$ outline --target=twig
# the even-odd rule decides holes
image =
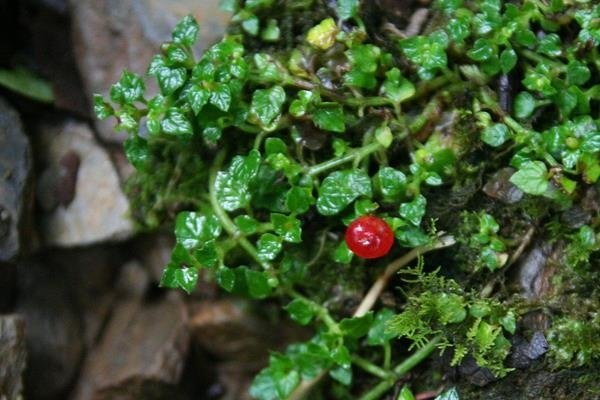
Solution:
[[[409,22],[408,26],[405,28],[404,33],[405,37],[410,37],[418,35],[421,31],[424,24],[429,16],[429,9],[425,8],[418,8],[412,15]]]
[[[450,246],[455,244],[455,239],[451,236],[441,236],[436,243],[432,245],[415,248],[404,255],[393,261],[389,264],[372,286],[352,316],[357,317],[365,315],[372,307],[392,276],[401,268],[406,265],[419,256],[430,251]],[[380,390],[385,387],[382,393],[391,387],[399,375],[405,374],[408,370],[404,371],[407,365],[415,366],[412,363],[418,359],[417,363],[422,360],[421,356],[427,357],[433,350],[439,338],[435,338],[393,370],[396,376],[395,380],[387,380],[381,383],[375,389]],[[290,396],[287,400],[300,400],[305,398],[312,389],[326,374],[327,369],[311,380],[303,381],[301,383]],[[378,397],[367,397],[363,400],[373,399]],[[430,345],[434,346],[429,349]]]
[[[484,287],[481,291],[479,295],[483,298],[487,298],[491,295],[493,291],[495,286],[501,277],[505,274],[507,270],[512,264],[518,260],[524,251],[529,245],[532,239],[535,232],[536,227],[532,225],[525,234],[520,244],[508,261],[505,266],[494,275]]]
[[[536,227],[534,225],[528,229],[519,246],[512,255],[509,260],[506,266],[507,267],[511,265],[519,259],[525,249],[527,248],[531,241],[535,232]]]
[[[431,354],[435,349],[441,337],[437,336],[432,339],[426,344],[412,355],[406,359],[393,370],[394,374],[394,379],[388,379],[381,382],[372,389],[362,396],[361,396],[359,400],[374,400],[379,399],[381,395],[391,388],[398,379],[407,373]]]
[[[371,287],[369,291],[363,299],[353,315],[355,317],[360,317],[366,314],[373,306],[390,279],[398,270],[409,263],[420,255],[432,250],[443,248],[455,244],[455,239],[451,236],[442,236],[434,245],[430,246],[417,247],[389,264]]]
[[[415,395],[415,399],[418,400],[426,400],[431,399],[436,397],[441,393],[441,389],[437,389],[439,390],[432,390],[424,392],[419,393]]]

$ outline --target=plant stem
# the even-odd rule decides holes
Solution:
[[[383,368],[387,370],[388,369],[390,368],[391,360],[391,345],[389,341],[385,341],[383,347],[384,353],[384,357]]]
[[[440,112],[440,100],[435,96],[425,107],[420,115],[415,118],[409,125],[409,132],[414,133],[418,132],[428,123],[434,119],[434,115]]]
[[[387,371],[384,369],[361,357],[353,354],[352,359],[353,363],[367,372],[382,379],[393,379],[394,375],[391,371]]]
[[[216,157],[210,172],[209,185],[209,199],[214,212],[224,230],[235,240],[239,243],[239,244],[264,270],[271,270],[271,265],[260,258],[256,249],[241,233],[238,228],[226,212],[221,206],[216,196],[215,187],[216,176],[221,168],[225,155],[225,150],[221,150]]]
[[[437,336],[432,339],[423,347],[416,351],[416,352],[394,368],[393,372],[395,376],[384,380],[362,396],[361,396],[359,400],[376,400],[393,386],[398,379],[410,371],[430,355],[435,349],[441,337]]]
[[[372,286],[353,315],[353,317],[359,317],[364,315],[370,310],[385,287],[390,277],[402,267],[410,262],[420,255],[429,251],[446,247],[453,245],[456,242],[452,236],[444,236],[439,238],[435,244],[427,246],[422,246],[414,249],[397,259],[391,262],[386,268],[383,273]],[[327,370],[312,379],[307,381],[303,381],[294,391],[291,395],[288,400],[297,400],[304,399],[310,392],[315,385],[327,374]],[[394,373],[401,366],[405,365],[408,361],[418,354],[420,354],[421,349],[394,370]]]
[[[318,316],[332,333],[339,333],[341,332],[338,324],[329,313],[327,308],[313,301],[292,289],[287,289],[285,292],[291,297],[298,299],[310,304],[312,308],[316,310]]]
[[[545,57],[537,53],[530,50],[525,49],[520,51],[520,52],[524,57],[529,59],[537,64],[543,64],[545,63],[551,65],[554,70],[559,73],[565,72],[567,67],[563,64]]]
[[[451,236],[445,236],[439,238],[435,244],[418,247],[413,249],[407,253],[390,263],[371,287],[369,291],[365,296],[353,315],[355,317],[360,317],[365,315],[373,306],[381,293],[386,286],[390,278],[401,268],[419,256],[429,251],[446,247],[453,245],[455,243],[455,239]]]
[[[382,146],[377,142],[373,142],[363,147],[353,150],[347,154],[343,156],[337,157],[322,163],[314,165],[310,167],[305,171],[308,176],[314,176],[348,162],[361,159],[366,156],[379,150]]]

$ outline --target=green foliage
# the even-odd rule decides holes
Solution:
[[[343,210],[358,197],[362,195],[367,196],[372,196],[371,182],[368,175],[363,170],[345,170],[334,172],[325,178],[319,189],[319,196],[316,203],[318,211],[324,215],[333,215],[337,214]]]
[[[564,316],[554,322],[549,334],[548,339],[552,349],[551,355],[555,364],[560,365],[570,365],[580,367],[590,363],[594,360],[597,360],[600,354],[600,345],[597,339],[600,334],[600,321],[597,316],[589,321],[584,321],[567,316]]]
[[[483,212],[477,214],[465,212],[461,215],[462,221],[460,239],[469,250],[469,255],[472,252],[478,256],[474,259],[469,259],[467,269],[473,271],[477,271],[484,267],[491,271],[493,271],[504,266],[508,259],[506,242],[507,241],[498,234],[500,228],[493,216],[487,213]]]
[[[17,68],[12,70],[0,69],[0,85],[22,95],[37,101],[45,103],[51,103],[55,100],[51,85],[47,82],[28,70],[23,68]],[[101,118],[107,118],[110,114],[110,108],[98,107],[102,103],[98,103],[95,99],[94,105],[96,114]]]
[[[319,388],[321,398],[355,398],[357,390],[367,389],[364,399],[378,398],[407,372],[400,368],[408,351],[395,338],[407,338],[420,362],[435,348],[453,350],[453,366],[468,356],[500,377],[510,370],[503,365],[518,325],[520,296],[514,288],[495,284],[503,281],[504,267],[519,250],[521,226],[536,226],[536,237],[565,245],[557,262],[557,288],[568,288],[565,279],[598,281],[588,268],[599,247],[597,214],[590,200],[600,179],[600,123],[596,113],[600,99],[598,42],[600,7],[586,2],[521,2],[436,0],[424,34],[406,37],[396,29],[384,29],[373,38],[368,4],[356,0],[316,1],[226,0],[222,5],[234,14],[228,35],[197,57],[194,49],[200,27],[191,16],[176,25],[171,39],[150,62],[146,78],[125,70],[106,98],[94,96],[94,108],[99,118],[116,118],[116,129],[126,131],[125,154],[136,170],[128,185],[134,216],[145,230],[174,224],[176,243],[160,285],[192,292],[199,279],[212,279],[228,293],[281,303],[292,320],[316,330],[313,338],[271,355],[269,366],[256,376],[250,394],[257,399],[284,399],[321,373],[336,382]],[[403,261],[404,254],[420,254],[439,244],[440,229],[455,237],[459,247],[436,258],[442,272],[426,273],[422,264],[404,272],[405,282],[393,295],[395,310],[378,302],[352,318],[358,295],[366,292],[386,266]],[[568,307],[546,307],[561,310],[550,337],[556,365],[588,365],[596,350],[584,339],[597,334],[591,312],[569,313],[569,307],[583,309],[581,302],[571,301]],[[396,241],[388,256],[371,261],[355,257],[343,240],[346,225],[365,213],[382,217],[393,230]],[[499,169],[509,173],[496,190],[517,190],[527,194],[520,203],[505,205],[500,196],[479,189]],[[557,214],[583,210],[586,222],[571,230],[556,223]],[[150,97],[146,90],[148,76],[156,80],[160,92]],[[519,93],[502,93],[508,75]],[[459,398],[452,389],[439,396],[440,400]],[[407,385],[400,393],[401,399],[413,398]]]
[[[409,339],[414,347],[422,347],[436,335],[443,335],[438,347],[444,349],[451,346],[454,350],[452,365],[458,365],[467,354],[473,356],[479,365],[487,368],[498,376],[503,376],[511,370],[503,365],[503,361],[508,355],[511,345],[505,334],[513,334],[515,330],[515,318],[513,310],[508,310],[496,300],[479,298],[476,294],[464,291],[454,280],[441,277],[437,271],[428,274],[423,272],[422,266],[407,270],[403,273],[409,276],[408,282],[419,282],[419,287],[409,296],[402,312],[388,321],[387,332]]]

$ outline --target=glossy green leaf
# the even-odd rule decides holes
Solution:
[[[260,89],[254,92],[251,105],[251,111],[258,119],[262,125],[267,126],[281,113],[283,103],[285,102],[286,96],[285,92],[281,86],[276,86],[269,89]]]
[[[129,162],[138,170],[144,170],[148,168],[150,164],[151,158],[151,154],[148,148],[147,140],[137,136],[129,138],[125,141],[124,146],[125,154]]]
[[[510,181],[511,182],[524,192],[535,195],[540,195],[546,192],[549,185],[547,176],[548,172],[544,163],[539,161],[529,161],[522,164],[517,172],[511,176]]]
[[[414,96],[416,92],[414,84],[402,76],[400,70],[396,68],[393,68],[386,72],[386,79],[381,87],[381,91],[383,95],[391,99],[395,102],[400,103]]]
[[[152,61],[148,70],[148,74],[157,78],[162,95],[170,95],[185,84],[187,77],[187,71],[184,67],[172,68],[166,66],[164,58],[161,56],[155,56]]]
[[[373,180],[376,188],[381,194],[384,201],[389,202],[396,202],[405,195],[407,180],[406,175],[400,171],[390,167],[382,167],[375,176]]]
[[[493,43],[487,39],[480,38],[475,41],[472,49],[466,54],[471,58],[476,61],[484,61],[490,59],[494,55],[495,51]]]
[[[166,287],[176,289],[181,289],[189,293],[193,291],[197,283],[199,274],[197,269],[190,267],[179,268],[179,267],[169,264],[165,269],[161,278],[160,285],[162,287]]]
[[[161,121],[161,125],[162,131],[166,133],[171,135],[190,136],[193,134],[193,130],[192,126],[190,122],[185,115],[181,113],[179,109],[175,108],[172,108],[167,111],[165,118]]]
[[[233,220],[242,233],[246,234],[246,235],[255,233],[257,231],[259,224],[257,220],[247,215],[240,215]]]
[[[194,250],[192,255],[196,261],[201,267],[208,268],[212,268],[216,267],[219,260],[219,256],[218,254],[214,239],[203,243],[202,247]]]
[[[524,119],[531,116],[536,107],[536,101],[534,97],[530,93],[526,92],[520,92],[515,98],[513,107],[516,118]]]
[[[317,108],[314,112],[312,116],[314,122],[316,126],[322,129],[335,132],[344,132],[346,128],[345,127],[345,122],[343,110],[340,105],[336,105],[330,106],[328,105],[324,105]]]
[[[231,292],[235,286],[235,272],[231,269],[226,267],[222,267],[218,269],[216,274],[217,282],[222,288],[229,292]]]
[[[349,264],[353,258],[354,254],[348,247],[345,241],[341,241],[339,245],[335,249],[333,257],[334,261],[341,264]]]
[[[257,245],[258,257],[262,260],[267,261],[275,259],[282,249],[282,242],[281,238],[271,233],[265,233],[258,239]]]
[[[507,314],[500,319],[500,322],[503,327],[508,333],[513,334],[516,332],[516,319],[515,314],[511,311],[510,310]]]
[[[582,85],[586,83],[591,77],[591,73],[588,67],[584,63],[574,60],[568,63],[567,70],[567,78],[570,84],[575,85]]]
[[[439,319],[442,324],[455,324],[464,321],[467,315],[464,299],[460,296],[456,294],[441,293],[436,297],[437,306],[436,310],[439,315]]]
[[[276,42],[280,39],[281,33],[280,29],[278,25],[277,20],[273,19],[267,20],[267,26],[262,30],[261,35],[261,40],[268,42]]]
[[[338,365],[330,370],[329,375],[335,380],[339,382],[344,385],[349,386],[352,382],[352,369],[349,367],[340,366]]]
[[[114,110],[112,106],[104,100],[103,96],[98,94],[94,94],[93,98],[94,108],[94,114],[100,119],[105,119],[113,115],[114,115]]]
[[[215,188],[217,199],[223,208],[228,211],[234,211],[249,204],[251,198],[250,187],[251,181],[257,176],[261,160],[260,155],[257,150],[253,150],[246,156],[238,156],[234,157],[227,171],[221,171],[217,174],[215,182]]]
[[[422,67],[426,70],[434,70],[446,67],[447,63],[447,56],[445,50],[447,44],[442,40],[438,40],[431,36],[414,36],[400,42],[400,47],[408,58],[414,63]]]
[[[418,226],[420,225],[422,218],[425,214],[427,202],[425,197],[419,194],[412,201],[408,203],[404,203],[400,205],[399,212],[401,216],[411,222],[413,225]]]
[[[215,106],[222,111],[228,111],[231,104],[232,99],[232,95],[230,87],[226,84],[217,84],[213,91],[210,92],[210,96],[209,100],[211,104]]]
[[[429,236],[416,226],[403,226],[396,230],[395,231],[395,236],[401,246],[412,248],[422,246],[428,244],[431,240]]]
[[[191,46],[194,45],[197,39],[199,27],[197,22],[192,15],[187,15],[182,19],[178,22],[173,31],[172,36],[173,42],[183,44],[187,46]]]
[[[368,333],[371,326],[373,322],[373,312],[371,311],[360,317],[346,318],[342,319],[339,324],[340,328],[344,334],[352,338],[360,338],[364,336]]]
[[[482,141],[489,145],[493,147],[498,147],[505,143],[506,141],[510,139],[510,132],[506,125],[499,123],[488,127],[482,132],[481,137]]]
[[[202,245],[205,242],[217,238],[221,232],[221,227],[219,221],[214,214],[210,213],[205,214],[197,212],[191,212],[185,211],[178,213],[175,224],[175,234],[177,241],[187,249],[190,250]]]
[[[367,343],[372,346],[382,346],[388,342],[397,335],[387,329],[387,326],[389,322],[395,314],[391,309],[387,308],[383,308],[376,313],[374,320],[368,332]]]
[[[200,112],[211,96],[211,93],[207,90],[202,88],[196,84],[191,84],[186,93],[187,95],[187,99],[192,109],[196,115]]]
[[[363,170],[346,170],[342,171],[337,171],[332,173],[325,178],[319,188],[319,196],[316,203],[318,212],[324,215],[333,215],[337,214],[346,208],[352,201],[361,196],[372,196],[371,182],[369,177]]]
[[[287,216],[282,214],[272,213],[271,216],[271,222],[272,222],[274,231],[285,241],[295,243],[299,243],[302,241],[301,236],[302,232],[301,223],[298,219],[292,216]]]
[[[132,72],[124,70],[119,81],[111,87],[110,96],[112,101],[122,104],[131,104],[142,99],[145,91],[145,84],[140,76]]]
[[[337,11],[338,17],[342,20],[346,20],[357,16],[358,9],[359,5],[359,0],[337,0]]]
[[[315,316],[316,312],[310,303],[304,300],[300,299],[295,299],[288,304],[285,308],[288,312],[293,320],[297,322],[301,325],[306,325],[310,323]]]
[[[550,33],[541,39],[538,44],[538,52],[546,55],[550,57],[558,57],[562,55],[561,42],[560,37],[554,33]]]
[[[516,52],[512,48],[504,49],[500,55],[500,65],[503,73],[506,74],[512,70],[516,65],[518,58]]]
[[[307,211],[314,202],[310,188],[294,186],[287,192],[285,200],[285,204],[288,209],[292,212],[297,214],[301,214]]]
[[[262,272],[257,271],[247,268],[243,267],[239,267],[239,269],[243,269],[246,281],[246,285],[248,290],[248,293],[251,297],[259,299],[264,298],[270,295],[273,290],[269,284],[267,276]]]

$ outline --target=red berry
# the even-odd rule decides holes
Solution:
[[[388,224],[382,219],[374,216],[362,216],[353,221],[347,229],[345,236],[346,243],[352,252],[362,258],[369,259],[383,257],[389,252],[394,242],[394,235],[392,230]]]

